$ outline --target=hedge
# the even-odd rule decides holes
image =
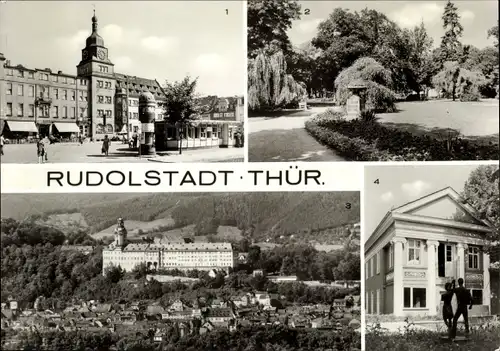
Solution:
[[[328,111],[305,123],[306,130],[321,143],[335,150],[341,155],[350,160],[359,161],[385,161],[389,160],[400,161],[460,160],[499,160],[499,150],[498,143],[483,144],[473,141],[459,139],[450,144],[445,140],[439,140],[429,136],[418,136],[408,132],[385,126],[377,122],[368,122],[357,119],[348,121],[344,120],[334,113]]]

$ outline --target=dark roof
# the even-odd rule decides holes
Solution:
[[[162,89],[159,83],[155,80],[148,79],[135,76],[129,76],[124,74],[116,73],[114,74],[116,81],[118,89],[129,89],[129,97],[139,97],[140,93],[145,92],[149,92],[153,94],[156,99],[164,99],[164,94]]]

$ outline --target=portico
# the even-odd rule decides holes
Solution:
[[[372,292],[381,297],[367,304],[367,313],[393,314],[397,316],[426,315],[441,314],[441,295],[444,291],[444,285],[453,279],[464,278],[466,288],[470,289],[475,303],[471,315],[490,314],[491,303],[489,255],[482,250],[486,240],[486,234],[492,230],[489,223],[481,220],[474,209],[463,201],[455,190],[446,188],[394,209],[387,214],[365,244],[365,271],[366,289],[369,300]]]

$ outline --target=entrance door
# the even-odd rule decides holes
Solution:
[[[445,244],[441,243],[440,243],[438,247],[438,276],[441,277],[445,277]]]
[[[450,244],[446,244],[445,247],[445,276],[448,277],[453,277],[457,274],[455,274],[454,263],[454,245]]]

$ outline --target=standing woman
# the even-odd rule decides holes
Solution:
[[[105,135],[103,142],[102,150],[106,157],[107,156],[108,156],[110,142],[110,138],[109,140],[108,135]]]
[[[455,286],[455,280],[453,280],[451,284],[449,282],[445,284],[445,288],[446,292],[442,295],[441,299],[443,302],[443,318],[445,323],[448,328],[452,328],[452,322],[454,314],[453,311],[451,302],[453,297]]]

